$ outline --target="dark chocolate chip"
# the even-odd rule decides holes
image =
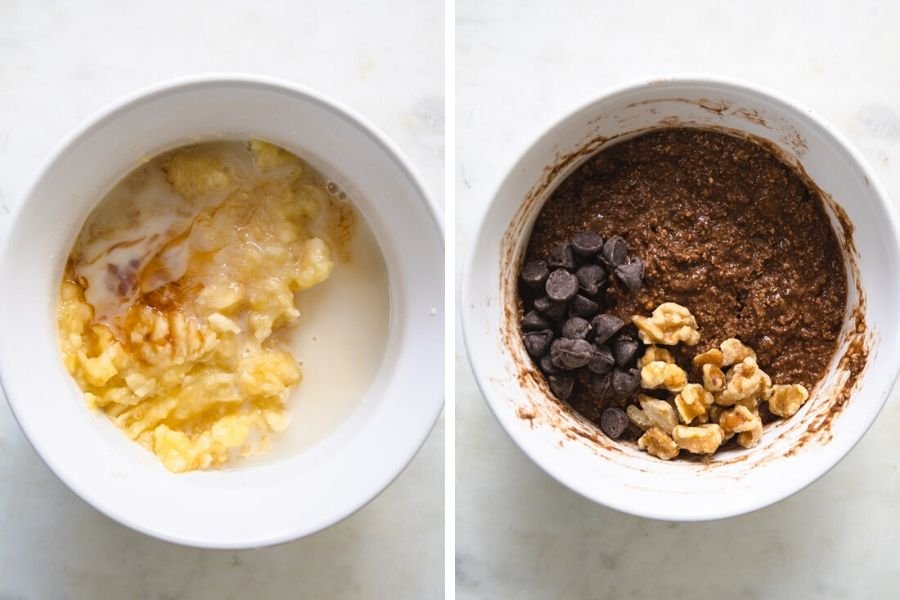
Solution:
[[[578,339],[586,339],[591,332],[592,329],[590,323],[585,319],[578,317],[572,317],[565,321],[562,326],[561,333],[563,338]]]
[[[571,370],[576,369],[588,364],[591,356],[591,344],[584,340],[576,339],[558,338],[551,343],[550,350],[551,358],[554,365],[565,370]]]
[[[521,323],[523,330],[530,331],[546,329],[551,327],[551,323],[546,317],[536,310],[532,310],[525,315]]]
[[[614,236],[606,240],[601,251],[601,256],[606,263],[611,266],[616,267],[625,263],[627,256],[628,250],[624,239],[618,236]]]
[[[625,370],[617,368],[612,373],[612,389],[619,395],[626,396],[635,392],[640,387],[640,372],[636,369]]]
[[[550,389],[556,397],[562,400],[567,400],[571,394],[574,386],[575,379],[573,374],[569,373],[559,373],[550,375],[547,378]]]
[[[631,337],[625,335],[621,335],[612,339],[609,343],[616,364],[621,367],[627,366],[633,359],[639,348],[639,342]]]
[[[573,269],[575,266],[575,262],[571,245],[563,243],[554,247],[551,251],[547,262],[549,267],[553,269]]]
[[[587,366],[590,371],[599,374],[605,373],[611,370],[615,362],[614,357],[609,347],[605,345],[592,345],[591,356]]]
[[[585,264],[578,268],[575,274],[579,284],[580,289],[587,295],[594,295],[599,291],[600,287],[606,280],[606,274],[604,270],[601,266],[594,264]]]
[[[603,242],[602,237],[596,232],[588,230],[577,232],[573,238],[572,247],[575,253],[582,256],[586,256],[597,253],[602,248]]]
[[[549,375],[559,373],[560,369],[554,365],[553,365],[551,357],[548,352],[540,357],[538,363],[540,368],[544,373]]]
[[[593,392],[602,397],[608,395],[611,388],[611,374],[608,372],[601,374],[592,374],[590,382],[590,386]]]
[[[539,260],[527,262],[522,268],[520,276],[523,282],[530,287],[539,287],[544,284],[549,274],[549,270],[545,261]]]
[[[546,284],[546,292],[550,299],[557,302],[566,302],[572,299],[576,295],[578,288],[578,281],[574,275],[563,269],[558,269],[549,274]]]
[[[606,435],[612,439],[619,439],[628,427],[629,421],[625,411],[619,408],[607,408],[601,413],[600,422],[600,428]]]
[[[549,329],[544,329],[546,330],[525,333],[523,336],[523,342],[528,353],[534,357],[539,357],[546,354],[551,345],[554,337],[553,331]]]
[[[549,317],[554,321],[559,321],[563,319],[566,315],[567,304],[564,302],[559,303],[555,303],[553,307],[545,313]]]
[[[566,315],[567,304],[564,302],[555,302],[546,296],[541,296],[534,301],[534,308],[542,313],[554,321],[558,321]]]
[[[603,344],[624,326],[624,322],[616,316],[609,314],[601,314],[593,318],[592,323],[595,333],[595,343],[599,344]]]
[[[582,295],[578,294],[571,300],[569,307],[570,309],[570,315],[589,319],[596,315],[599,310],[599,306],[597,303]]]
[[[555,304],[549,297],[545,296],[540,296],[534,300],[534,308],[539,311],[545,313],[549,308]]]
[[[615,268],[615,275],[632,291],[636,291],[641,287],[644,274],[644,263],[639,257],[633,256],[628,258],[626,263]]]

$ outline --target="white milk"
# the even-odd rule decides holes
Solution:
[[[352,259],[349,263],[336,262],[331,277],[324,283],[298,293],[298,299],[301,316],[295,329],[291,332],[288,345],[292,353],[302,362],[303,380],[293,393],[288,409],[292,424],[284,432],[269,435],[272,443],[269,454],[279,456],[307,448],[322,439],[341,424],[356,408],[377,374],[386,348],[389,330],[390,304],[387,270],[377,242],[369,226],[361,221],[350,247]]]

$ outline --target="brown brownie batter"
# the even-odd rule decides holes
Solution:
[[[538,215],[524,260],[547,259],[552,247],[585,229],[598,232],[604,237],[623,236],[631,252],[643,259],[646,270],[642,289],[632,294],[612,277],[601,308],[630,323],[632,314],[647,315],[662,302],[675,302],[688,308],[696,318],[702,338],[695,347],[678,346],[674,353],[678,363],[691,374],[691,357],[734,336],[756,350],[760,367],[777,383],[800,383],[810,389],[820,380],[835,350],[847,303],[846,274],[840,249],[820,197],[792,169],[759,144],[722,133],[690,128],[656,130],[611,146],[594,156],[561,183]],[[596,397],[588,386],[577,386],[568,403],[596,424],[604,407],[627,405],[633,398]],[[633,425],[630,437],[640,433]],[[772,419],[762,410],[763,421]],[[523,297],[532,292],[522,288]]]

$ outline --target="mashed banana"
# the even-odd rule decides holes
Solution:
[[[284,348],[279,335],[300,316],[294,293],[325,282],[333,269],[331,246],[338,251],[353,232],[353,213],[348,204],[328,193],[323,179],[298,157],[269,143],[253,141],[249,144],[213,143],[182,148],[160,156],[130,175],[113,190],[88,219],[71,253],[60,296],[58,322],[63,360],[89,405],[101,411],[127,435],[156,454],[168,470],[175,472],[218,467],[235,456],[259,453],[268,446],[267,432],[283,430],[289,423],[284,409],[290,392],[303,378],[297,360]]]

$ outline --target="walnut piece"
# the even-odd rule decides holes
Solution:
[[[719,404],[715,404],[708,409],[708,419],[710,423],[719,423],[722,416],[729,409],[718,405]],[[724,443],[728,441],[737,434],[736,433],[723,430],[724,435],[723,442]]]
[[[691,347],[699,342],[700,336],[695,318],[688,309],[676,303],[666,302],[658,306],[652,313],[651,317],[636,315],[632,317],[632,321],[638,329],[639,335],[642,341],[647,344],[677,345],[680,341]]]
[[[652,362],[659,361],[675,364],[675,360],[671,353],[667,349],[654,345],[649,345],[638,362],[639,369]]]
[[[646,449],[649,454],[663,460],[669,460],[678,455],[679,450],[672,438],[661,429],[657,427],[651,427],[638,441],[639,448]]]
[[[742,406],[751,411],[752,412],[757,412],[760,400],[759,391],[755,394],[739,400],[732,406]]]
[[[761,400],[765,401],[769,401],[772,395],[773,391],[773,384],[771,379],[769,375],[760,370],[762,379],[761,382],[759,395]]]
[[[713,404],[714,400],[713,395],[698,384],[687,384],[674,400],[681,421],[685,424],[690,424],[694,421],[703,421],[707,414],[708,408]]]
[[[668,434],[671,435],[673,429],[679,423],[674,409],[671,404],[663,400],[655,399],[644,395],[640,395],[639,399],[642,411],[653,426],[660,428]]]
[[[694,366],[700,366],[710,364],[718,367],[722,367],[724,363],[724,357],[722,351],[716,348],[714,348],[697,355],[693,359]]]
[[[654,426],[645,412],[635,404],[629,404],[626,409],[626,415],[633,424],[645,431]]]
[[[721,368],[711,363],[707,363],[702,365],[703,385],[706,390],[710,392],[720,392],[724,390],[726,381],[725,376]]]
[[[724,433],[721,427],[717,424],[705,424],[695,427],[683,425],[679,425],[674,428],[673,435],[673,439],[676,445],[680,448],[696,454],[712,454],[717,450],[724,440]]]
[[[751,448],[756,446],[759,442],[762,436],[763,428],[761,420],[757,420],[754,424],[753,428],[747,431],[744,431],[737,434],[737,443],[744,448]]]
[[[776,385],[772,386],[772,394],[769,400],[769,409],[772,413],[784,418],[788,418],[794,415],[807,400],[810,396],[807,390],[803,385],[797,384],[792,385]]]
[[[678,423],[674,408],[667,401],[656,399],[642,394],[637,397],[641,407],[634,405],[629,405],[626,409],[626,413],[631,422],[645,431],[653,427],[660,428],[669,435]]]
[[[753,398],[758,394],[762,379],[761,373],[754,358],[748,356],[729,370],[726,376],[726,387],[722,392],[716,395],[716,403],[725,406],[731,406],[739,401]]]
[[[720,366],[729,366],[740,362],[749,356],[756,360],[756,355],[754,351],[739,340],[735,338],[729,338],[722,342],[720,346],[723,357],[723,362]]]
[[[758,421],[761,427],[761,420],[759,415],[754,413],[746,407],[741,405],[737,405],[732,409],[723,411],[719,419],[719,424],[725,432],[739,433],[753,430]]]
[[[672,392],[678,392],[682,390],[687,383],[687,373],[677,365],[659,361],[654,361],[649,363],[641,369],[641,386],[646,389],[654,389],[662,387]]]

